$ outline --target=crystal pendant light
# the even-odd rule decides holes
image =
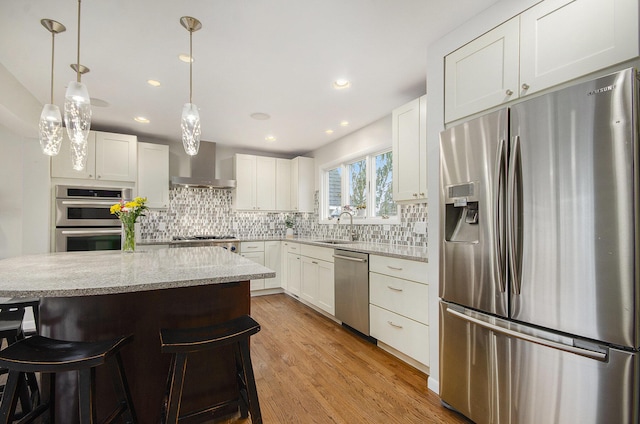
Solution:
[[[200,21],[195,18],[187,16],[183,16],[180,20],[181,25],[189,31],[190,41],[190,55],[189,53],[190,73],[189,102],[184,105],[182,113],[181,125],[183,146],[187,154],[192,156],[197,155],[199,148],[201,131],[199,114],[196,105],[192,103],[192,65],[193,61],[192,48],[192,38],[193,32],[199,30],[202,26]]]
[[[65,26],[58,22],[50,19],[42,19],[41,24],[52,34],[51,76],[50,99],[50,103],[44,105],[40,118],[39,125],[39,139],[42,151],[45,155],[54,156],[59,153],[62,140],[63,129],[62,128],[62,119],[59,107],[54,104],[54,64],[55,42],[55,35],[66,30]]]
[[[90,99],[87,88],[81,81],[81,74],[88,72],[90,70],[80,64],[80,32],[81,0],[78,0],[78,28],[77,51],[77,63],[71,65],[72,69],[76,72],[77,80],[69,82],[65,96],[64,115],[65,126],[72,146],[71,150],[72,156],[73,169],[79,171],[83,170],[86,166],[87,154],[87,138],[89,133],[91,122],[91,110]]]

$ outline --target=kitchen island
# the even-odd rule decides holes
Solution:
[[[118,251],[74,252],[33,255],[0,260],[0,297],[40,297],[40,331],[42,335],[67,340],[98,340],[133,334],[133,342],[123,348],[122,353],[133,399],[140,423],[159,423],[170,356],[160,353],[159,329],[165,327],[188,327],[215,324],[250,312],[249,279],[275,277],[271,270],[218,247],[193,247],[154,250],[125,253]],[[222,350],[217,354],[194,355],[189,364],[182,408],[189,410],[232,398],[236,391],[232,352]],[[65,401],[57,403],[57,422],[76,423],[75,374],[58,376],[55,386],[65,393]],[[104,418],[112,405],[110,376],[98,368],[98,418]]]

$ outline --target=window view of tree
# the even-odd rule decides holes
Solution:
[[[341,190],[342,182],[342,171],[341,167],[330,169],[327,173],[328,201],[328,217],[337,217],[342,210],[342,188]]]
[[[397,204],[393,201],[392,182],[392,152],[387,152],[377,155],[375,158],[375,216],[395,216],[397,212]]]
[[[339,166],[324,170],[325,190],[323,196],[326,209],[325,218],[334,218],[339,216],[342,211],[346,210],[359,217],[390,217],[397,216],[397,204],[393,201],[392,190],[392,152],[390,151],[369,155],[350,163],[344,163]]]
[[[367,185],[366,164],[366,160],[364,159],[350,164],[348,168],[349,182],[349,205],[353,208],[365,208],[367,203]]]

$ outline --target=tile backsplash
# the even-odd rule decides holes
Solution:
[[[318,192],[315,193],[315,202],[314,213],[256,212],[236,211],[232,206],[232,191],[220,189],[200,189],[175,187],[170,189],[170,201],[168,210],[146,210],[146,216],[139,218],[138,231],[142,242],[168,242],[175,236],[205,235],[230,235],[242,238],[284,236],[285,232],[284,217],[288,214],[294,214],[296,223],[294,229],[298,237],[325,239],[349,239],[348,225],[344,225],[344,218],[341,224],[319,224],[318,219]],[[359,225],[355,221],[354,226],[359,241],[426,247],[427,243],[427,235],[414,232],[415,223],[427,222],[427,203],[409,205],[399,205],[399,211],[401,220],[400,224],[384,226],[380,225]]]

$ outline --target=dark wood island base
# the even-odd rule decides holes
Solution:
[[[159,329],[164,328],[195,327],[215,324],[250,313],[250,300],[249,281],[224,283],[126,293],[71,297],[47,297],[42,299],[40,310],[41,335],[59,339],[78,341],[92,341],[114,338],[122,335],[133,334],[133,342],[123,348],[122,352],[126,373],[138,419],[141,424],[156,424],[160,422],[162,406],[170,360],[170,355],[160,353]],[[233,352],[229,349],[204,353],[189,358],[182,407],[186,410],[193,410],[237,397],[237,386],[234,374]],[[72,424],[77,422],[76,374],[66,373],[56,377],[57,405],[57,422]],[[104,419],[112,405],[112,387],[110,376],[98,369],[97,383],[98,419]]]

